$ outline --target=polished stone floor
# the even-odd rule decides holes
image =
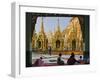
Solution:
[[[33,51],[32,56],[32,64],[33,62],[33,65],[35,60],[40,58],[41,56],[43,59],[44,63],[57,63],[57,61],[58,55],[52,55],[46,54],[42,54],[34,53]],[[64,63],[67,63],[67,61],[70,56],[71,55],[62,55],[62,61],[63,59]],[[84,55],[75,55],[76,60],[79,60],[79,57]]]

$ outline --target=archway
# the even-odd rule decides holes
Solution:
[[[60,41],[58,39],[56,42],[56,48],[60,48]]]
[[[46,49],[48,49],[48,39],[46,39]]]
[[[41,41],[38,41],[38,48],[41,48]]]

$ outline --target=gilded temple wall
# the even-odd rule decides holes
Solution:
[[[84,45],[83,40],[81,28],[81,25],[80,25],[78,17],[73,17],[70,22],[68,26],[66,26],[65,30],[61,31],[59,24],[59,19],[58,21],[58,25],[56,26],[56,30],[53,32],[51,32],[47,34],[46,35],[43,23],[43,21],[42,19],[41,25],[41,29],[39,33],[35,33],[34,31],[33,35],[32,40],[32,45],[33,49],[40,50],[44,50],[42,51],[48,50],[49,45],[50,46],[52,50],[62,51],[63,50],[70,50],[79,51],[83,51],[83,43]]]

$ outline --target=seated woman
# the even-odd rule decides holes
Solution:
[[[74,65],[77,61],[78,63],[80,62],[76,60],[75,57],[74,53],[71,53],[71,55],[67,62],[68,65]]]
[[[64,61],[62,60],[61,59],[62,54],[60,53],[59,52],[59,57],[57,59],[57,64],[60,65],[64,65]]]
[[[40,59],[38,59],[35,61],[34,66],[43,66],[44,62],[41,60],[44,58],[40,57]]]

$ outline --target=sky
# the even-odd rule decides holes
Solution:
[[[35,27],[36,33],[40,32],[41,25],[42,19],[43,18],[44,30],[46,33],[51,32],[55,32],[53,31],[57,28],[58,24],[58,20],[59,18],[59,23],[61,31],[62,31],[67,27],[69,23],[72,18],[72,17],[38,17],[37,20]]]

